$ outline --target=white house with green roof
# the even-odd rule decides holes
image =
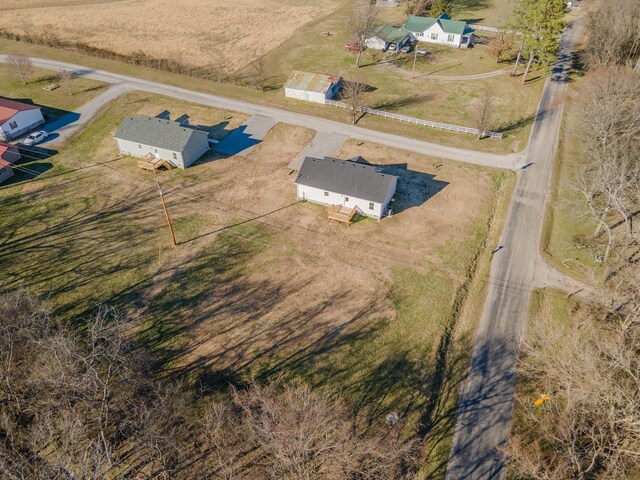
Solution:
[[[389,49],[394,50],[398,50],[408,43],[414,40],[412,33],[401,27],[394,27],[390,25],[381,25],[373,28],[367,33],[367,37],[364,42],[367,48],[385,51]]]
[[[419,42],[425,42],[434,43],[461,48],[465,48],[470,47],[474,30],[470,27],[466,21],[453,20],[445,13],[437,17],[409,16],[403,27],[407,31],[411,32]]]

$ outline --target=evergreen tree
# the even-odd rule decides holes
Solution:
[[[453,13],[454,7],[452,0],[433,0],[431,4],[430,12],[431,16],[435,17],[439,17],[441,14],[445,13],[451,17]]]
[[[546,67],[555,60],[558,48],[558,38],[564,27],[564,15],[567,3],[563,0],[519,0],[514,10],[514,21],[511,28],[516,34],[520,48],[514,69],[514,75],[521,57],[527,58],[527,65],[523,79],[523,84],[525,83],[532,64],[536,60]]]

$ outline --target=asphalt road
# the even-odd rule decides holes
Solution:
[[[517,350],[526,322],[531,290],[534,283],[546,204],[562,117],[563,96],[566,90],[566,72],[570,65],[571,53],[581,26],[579,21],[561,35],[559,63],[552,76],[547,80],[526,153],[525,164],[530,166],[520,171],[500,244],[504,247],[496,252],[490,275],[491,281],[478,329],[469,372],[459,398],[457,424],[445,480],[501,479],[503,475],[504,463],[500,448],[504,445],[511,426]]]
[[[117,85],[122,89],[145,91],[164,95],[195,103],[221,108],[253,115],[260,115],[271,118],[276,122],[306,127],[315,130],[344,135],[355,139],[372,142],[436,157],[487,166],[514,169],[522,165],[522,156],[517,154],[501,155],[479,152],[451,147],[372,130],[273,107],[266,106],[204,93],[100,70],[95,70],[81,66],[47,59],[31,58],[33,66],[56,71],[65,70],[72,71],[76,75]],[[0,55],[0,61],[6,61],[6,55]]]

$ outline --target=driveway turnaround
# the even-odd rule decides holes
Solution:
[[[75,111],[67,114],[45,125],[43,129],[47,131],[50,135],[43,145],[52,146],[64,142],[82,128],[94,118],[104,106],[120,96],[130,90],[126,85],[119,84],[110,87]]]
[[[262,141],[270,129],[274,126],[275,122],[272,118],[259,115],[254,115],[248,119],[239,127],[215,146],[214,150],[219,153],[229,156],[245,156],[258,144]]]
[[[531,135],[525,158],[528,168],[520,170],[516,187],[500,243],[502,247],[494,253],[488,292],[477,333],[469,373],[459,399],[457,424],[445,480],[499,479],[503,477],[504,461],[500,448],[505,446],[511,426],[517,350],[526,321],[531,292],[534,282],[547,197],[562,118],[562,105],[574,44],[582,25],[580,19],[561,36],[559,62],[554,69],[554,75],[547,80]]]
[[[322,131],[318,131],[310,144],[305,147],[300,156],[289,164],[289,168],[293,170],[299,170],[305,157],[322,158],[333,155],[339,148],[342,143],[348,138],[343,135]]]
[[[517,154],[501,155],[468,150],[451,147],[372,130],[273,107],[266,106],[195,91],[128,76],[47,59],[31,58],[35,67],[57,71],[68,70],[77,75],[113,84],[117,84],[132,90],[146,91],[180,99],[186,101],[253,115],[261,115],[272,118],[274,121],[343,135],[356,139],[389,146],[435,157],[486,166],[510,169],[516,169],[523,165],[522,156]],[[0,55],[0,61],[6,61],[6,55]]]

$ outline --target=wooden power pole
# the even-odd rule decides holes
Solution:
[[[177,245],[174,232],[166,204],[164,197],[164,193],[162,189],[160,181],[157,181],[157,183],[166,219],[171,236],[173,246]]]

